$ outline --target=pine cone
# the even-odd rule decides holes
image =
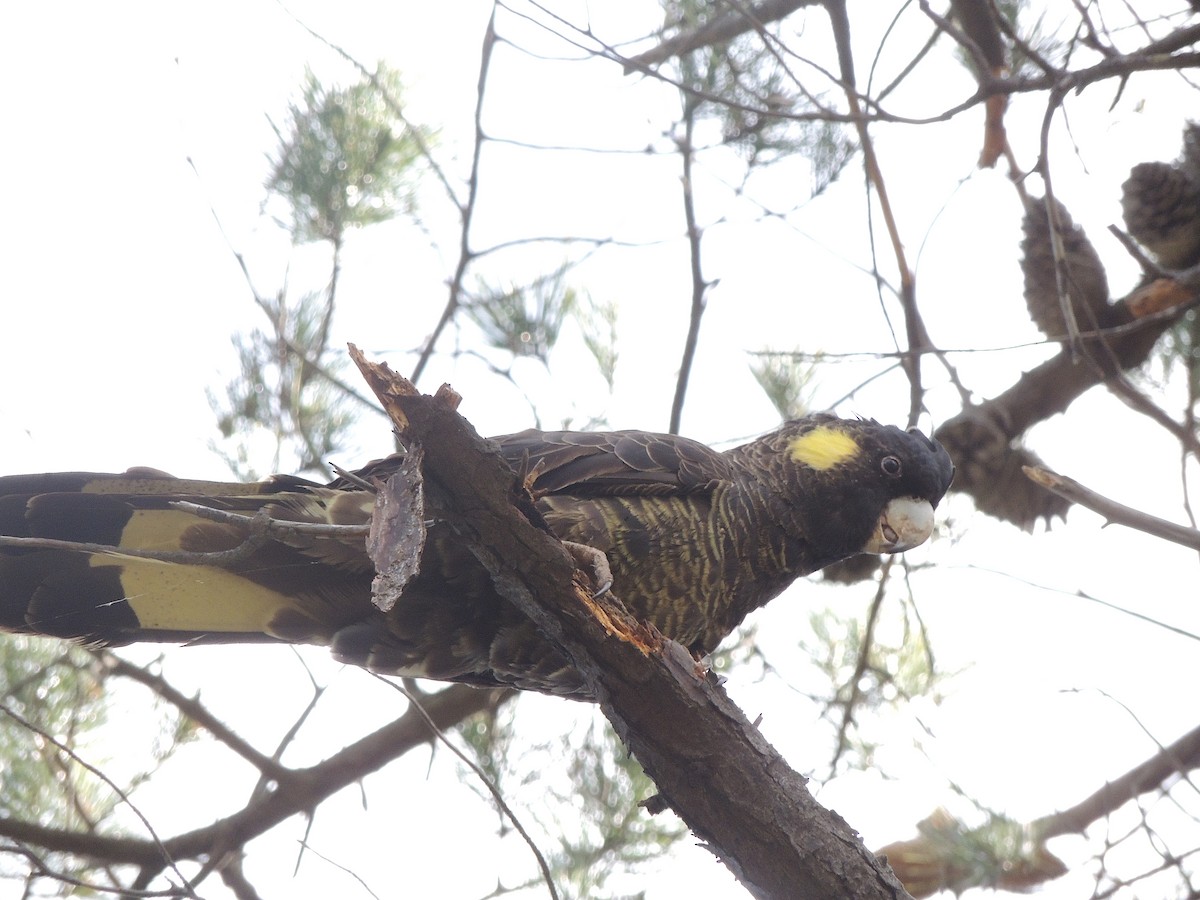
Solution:
[[[1050,228],[1045,202],[1035,198],[1028,204],[1023,222],[1022,258],[1021,262],[1025,285],[1024,294],[1031,319],[1048,338],[1059,339],[1068,335],[1058,288]],[[1103,323],[1107,317],[1109,293],[1105,272],[1098,255],[1083,230],[1075,224],[1064,206],[1056,200],[1056,217],[1061,231],[1066,267],[1066,287],[1072,301],[1077,328],[1082,331],[1092,330]]]
[[[1039,466],[1044,464],[1036,454],[1011,441],[984,417],[969,409],[938,430],[936,436],[956,462],[955,490],[971,497],[978,511],[1031,532],[1041,519],[1049,526],[1055,518],[1065,518],[1071,503],[1032,482],[1023,472],[1024,465]]]
[[[1122,207],[1126,226],[1130,234],[1151,253],[1165,269],[1184,269],[1200,261],[1200,181],[1189,177],[1186,168],[1162,162],[1147,162],[1135,165],[1123,187]],[[1185,132],[1184,167],[1200,166],[1200,135],[1196,135],[1196,125],[1191,125]]]

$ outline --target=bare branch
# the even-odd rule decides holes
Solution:
[[[425,718],[436,738],[445,746],[465,765],[469,768],[485,787],[504,816],[508,819],[534,855],[543,879],[552,900],[558,900],[558,896],[549,867],[544,856],[538,846],[509,805],[494,782],[461,750],[447,739],[442,729],[439,729],[425,711],[419,698],[401,684],[376,676],[379,679],[403,694],[409,701],[413,708]]]
[[[680,56],[702,48],[729,41],[748,31],[760,29],[766,24],[785,18],[793,12],[803,7],[816,4],[820,0],[760,0],[760,2],[743,5],[737,2],[729,2],[731,10],[716,16],[710,21],[692,30],[682,32],[662,42],[652,49],[624,61],[626,74],[635,71],[645,71],[673,57]]]
[[[1200,727],[1197,727],[1150,758],[1104,786],[1083,801],[1071,808],[1036,820],[1030,826],[1032,831],[1042,839],[1073,833],[1081,833],[1091,824],[1116,810],[1140,794],[1160,788],[1170,777],[1188,772],[1200,765]]]
[[[1024,470],[1027,476],[1035,482],[1056,494],[1096,512],[1103,516],[1110,522],[1123,525],[1190,548],[1200,550],[1200,531],[1175,524],[1116,502],[1085,487],[1075,480],[1043,468],[1026,466]]]
[[[355,783],[415,747],[428,742],[431,734],[427,719],[414,709],[311,767],[291,770],[276,786],[237,811],[209,825],[159,841],[68,831],[14,819],[0,817],[0,836],[55,851],[68,852],[97,860],[161,869],[165,862],[209,856],[218,847],[224,852],[240,846],[297,813],[310,811],[337,791]],[[458,685],[424,697],[423,710],[439,729],[445,729],[472,714],[495,705],[512,692],[483,690]]]
[[[188,718],[209,732],[216,739],[256,768],[265,776],[278,779],[286,777],[288,770],[273,759],[263,754],[234,732],[197,699],[183,694],[163,678],[129,662],[108,651],[99,651],[95,654],[108,672],[137,682],[176,707]]]
[[[692,142],[698,105],[693,98],[684,97],[684,135],[679,144],[683,172],[682,179],[683,203],[689,252],[691,283],[691,301],[688,328],[671,408],[669,427],[670,433],[678,433],[681,424],[682,410],[697,346],[701,321],[705,310],[705,297],[709,285],[703,278],[701,250],[702,231],[697,223],[692,178],[694,150]]]
[[[155,862],[171,869],[178,878],[187,896],[196,897],[187,880],[176,866],[175,858],[159,837],[155,829],[124,791],[104,773],[83,759],[72,749],[18,713],[6,704],[0,703],[0,713],[7,716],[22,727],[33,733],[105,783],[121,800],[141,823],[150,837],[136,841]],[[16,834],[3,827],[10,823],[8,819],[0,818],[0,831],[3,835],[28,843],[41,843],[30,840],[28,831],[24,836],[19,832],[30,823],[16,822]],[[80,835],[86,839],[95,836],[89,833]],[[52,844],[42,844],[49,849],[56,849]]]

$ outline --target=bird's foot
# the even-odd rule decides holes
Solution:
[[[610,566],[606,556],[603,552],[585,544],[571,541],[563,541],[562,544],[572,558],[577,567],[589,573],[595,589],[592,595],[593,599],[603,596],[612,588],[613,580]]]

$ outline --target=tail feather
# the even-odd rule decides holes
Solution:
[[[250,525],[209,521],[171,506],[178,499],[250,515],[264,507],[274,517],[303,521],[328,520],[321,488],[298,479],[279,479],[252,485],[179,480],[147,469],[116,476],[76,473],[0,478],[0,534],[34,540],[33,545],[0,546],[0,629],[78,638],[97,643],[118,644],[141,640],[248,640],[277,638],[327,644],[340,626],[370,613],[370,567],[362,541],[303,540],[292,546],[276,541],[251,541]],[[87,547],[68,549],[35,541],[75,542]]]
[[[76,639],[103,646],[149,641],[184,643],[271,641],[328,645],[338,660],[387,673],[487,685],[505,684],[582,697],[582,681],[556,647],[542,639],[534,626],[495,593],[488,573],[444,525],[432,524],[418,575],[407,585],[404,601],[385,614],[371,603],[373,568],[362,532],[273,531],[267,537],[254,533],[253,515],[262,509],[272,521],[361,525],[369,522],[374,495],[342,480],[325,487],[286,476],[251,485],[184,481],[145,469],[117,475],[82,473],[0,477],[0,630]],[[180,500],[241,516],[231,521],[214,521],[172,505]],[[386,472],[386,460],[367,473]]]

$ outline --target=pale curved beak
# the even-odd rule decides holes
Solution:
[[[871,536],[861,552],[878,554],[902,552],[922,544],[932,533],[934,522],[933,508],[929,501],[916,498],[899,498],[891,500],[885,508]]]

